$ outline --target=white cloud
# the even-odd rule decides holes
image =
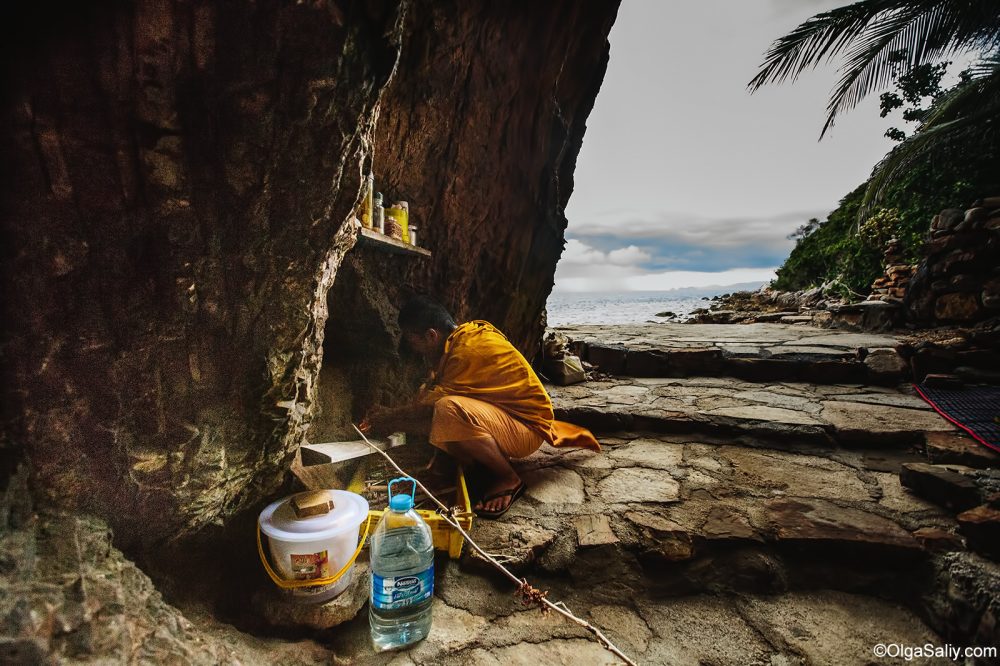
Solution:
[[[576,239],[568,239],[563,253],[557,266],[556,281],[560,283],[567,280],[582,279],[589,280],[594,279],[612,289],[625,289],[623,279],[639,275],[645,272],[638,264],[652,258],[649,253],[634,245],[612,250],[606,253]]]
[[[606,291],[660,291],[690,287],[705,287],[724,286],[749,282],[768,282],[775,277],[776,268],[736,268],[718,272],[686,271],[669,271],[626,275],[609,273],[606,269],[613,269],[615,266],[606,266],[592,271],[584,275],[566,275],[557,270],[555,289],[559,291],[577,292]]]
[[[592,263],[606,263],[606,257],[604,253],[576,239],[568,239],[566,245],[559,261],[559,265],[566,264],[577,264],[588,265]]]
[[[764,217],[711,218],[696,214],[676,212],[638,213],[634,211],[630,213],[619,211],[596,214],[586,219],[571,221],[572,233],[585,236],[610,235],[624,239],[654,239],[659,242],[719,248],[756,245],[792,247],[793,243],[787,239],[788,235],[811,218],[825,219],[826,212],[815,211],[790,212]]]
[[[610,263],[618,265],[634,265],[650,261],[652,258],[651,254],[634,245],[630,245],[626,247],[610,251],[607,256],[607,259]]]

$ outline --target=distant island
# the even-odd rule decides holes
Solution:
[[[728,293],[744,291],[757,291],[769,282],[765,281],[757,281],[755,282],[746,282],[727,285],[715,285],[695,287],[688,287],[659,291],[657,293],[668,297],[683,298],[693,298],[712,297]]]

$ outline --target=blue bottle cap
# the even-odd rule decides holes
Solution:
[[[410,510],[413,506],[413,498],[408,494],[396,494],[391,497],[390,502],[390,508],[395,511],[404,512]]]

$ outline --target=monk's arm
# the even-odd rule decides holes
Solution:
[[[384,435],[400,431],[409,433],[427,435],[430,431],[430,426],[434,408],[434,403],[413,402],[402,406],[391,408],[375,408],[370,412],[369,417],[373,435]]]

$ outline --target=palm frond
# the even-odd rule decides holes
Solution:
[[[850,5],[816,15],[773,44],[765,56],[765,61],[748,86],[752,92],[767,83],[795,79],[804,70],[825,62],[846,51],[846,60],[840,69],[842,74],[828,104],[828,115],[820,137],[832,126],[838,114],[857,105],[865,96],[890,84],[900,68],[897,53],[902,53],[902,67],[909,68],[967,50],[991,50],[1000,45],[1000,0],[861,0]]]
[[[949,91],[934,104],[919,130],[897,146],[874,168],[858,212],[859,222],[867,217],[881,200],[889,187],[897,178],[918,161],[932,159],[946,153],[956,146],[967,146],[971,142],[989,142],[1000,129],[1000,52],[977,62],[972,80]]]
[[[907,0],[861,0],[852,4],[816,15],[798,26],[791,32],[775,41],[765,55],[765,59],[758,72],[748,85],[752,93],[767,83],[775,83],[790,79],[794,80],[804,71],[832,59],[861,34],[878,14],[892,9],[891,5],[904,5]]]
[[[961,3],[954,0],[937,0],[933,2],[915,2],[894,12],[877,17],[847,54],[841,70],[843,74],[830,99],[827,118],[821,136],[831,127],[839,113],[854,107],[871,92],[888,87],[897,73],[896,54],[902,54],[903,66],[908,69],[972,49],[990,49],[1000,42],[1000,3],[992,3],[996,28],[983,30],[981,13],[968,14],[968,3]]]

